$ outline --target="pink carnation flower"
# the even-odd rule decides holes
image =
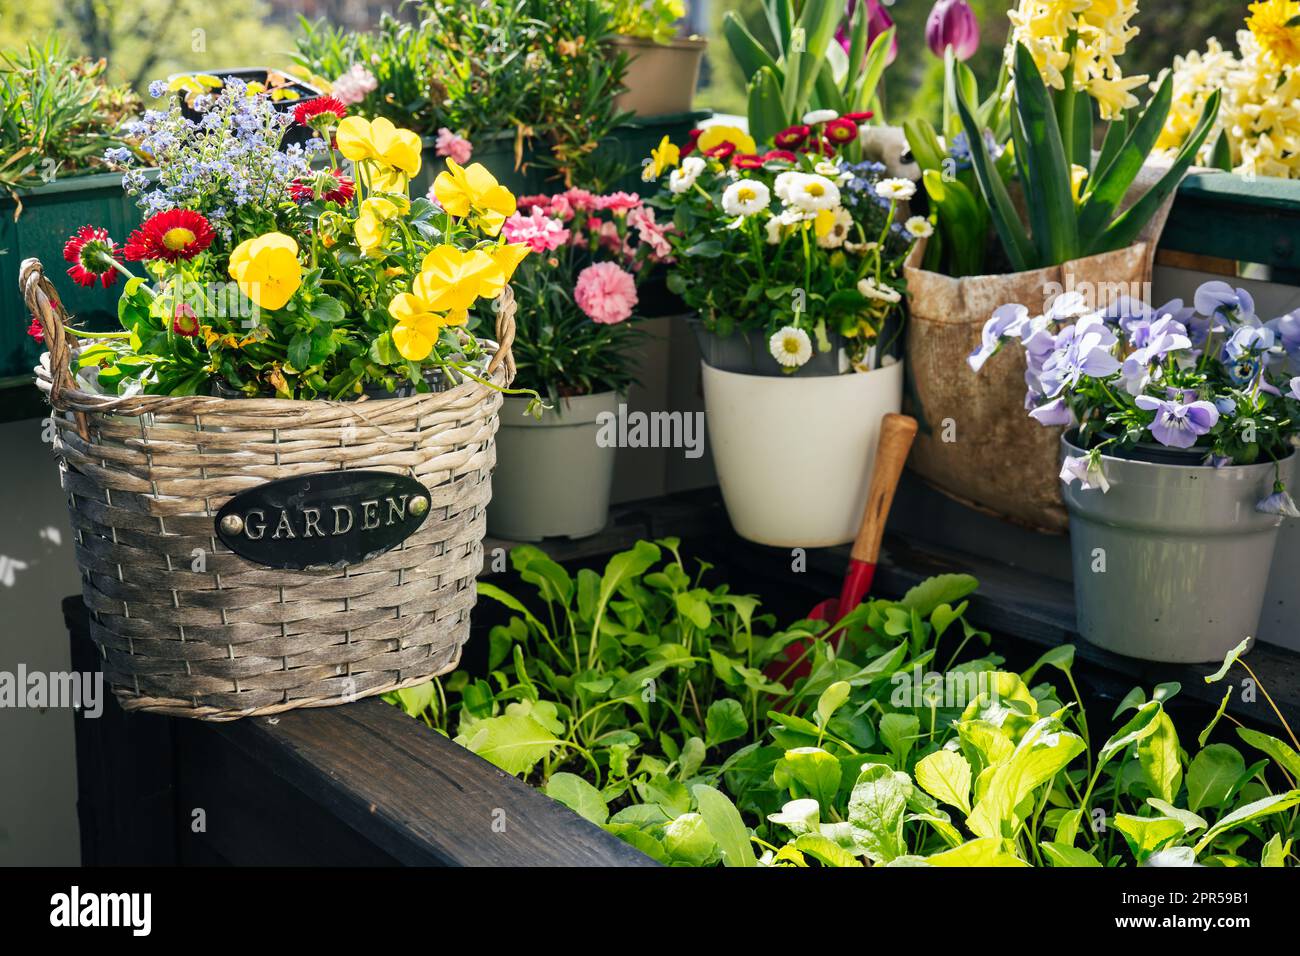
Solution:
[[[577,188],[572,188],[559,195],[567,200],[574,210],[582,212],[589,212],[599,209],[597,197],[588,190]]]
[[[331,84],[331,95],[346,106],[362,102],[367,94],[377,89],[377,81],[373,74],[362,64],[354,63],[349,70]]]
[[[448,127],[443,127],[438,130],[435,143],[435,153],[441,157],[449,157],[459,164],[464,165],[468,163],[472,155],[473,149],[471,142],[465,138],[454,133]]]
[[[671,256],[671,246],[665,236],[672,225],[662,226],[656,222],[655,208],[641,206],[628,214],[628,225],[638,230],[642,242],[650,247],[653,257],[660,260],[668,260]]]
[[[574,300],[587,316],[598,324],[616,324],[628,319],[638,301],[634,277],[613,262],[600,262],[587,267],[579,274],[574,291]]]
[[[638,194],[620,191],[596,198],[597,208],[618,214],[625,213],[641,207],[642,202]]]
[[[533,206],[530,216],[526,216],[516,213],[507,219],[503,225],[502,232],[507,242],[514,244],[526,244],[534,253],[550,252],[563,245],[569,240],[570,232],[560,222],[545,215],[539,207]]]

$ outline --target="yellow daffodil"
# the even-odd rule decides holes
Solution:
[[[434,194],[440,206],[453,217],[460,218],[472,217],[480,227],[491,236],[496,236],[507,218],[516,211],[517,206],[515,196],[495,178],[482,164],[476,163],[464,168],[448,157],[446,161],[447,169],[439,174],[434,183]]]
[[[228,269],[241,291],[262,309],[274,310],[282,308],[298,289],[302,279],[302,267],[298,257],[298,246],[292,238],[276,231],[240,243],[231,254]]]
[[[398,128],[390,121],[382,117],[370,121],[357,116],[349,116],[342,120],[336,133],[336,141],[341,154],[354,162],[368,161],[388,169],[398,171],[409,178],[417,175],[421,165],[421,144],[419,136],[412,131]],[[383,188],[376,183],[372,188]]]
[[[642,172],[642,181],[651,182],[658,180],[663,174],[667,170],[678,165],[680,158],[680,150],[666,134],[661,140],[658,146],[652,149],[650,158],[646,163]]]
[[[389,236],[391,228],[391,221],[403,212],[396,203],[387,198],[379,197],[372,197],[362,201],[354,228],[354,232],[358,245],[367,256],[377,257],[382,255],[382,246]]]
[[[415,280],[413,291],[435,311],[469,309],[479,297],[490,298],[498,294],[505,285],[503,266],[491,255],[481,250],[464,251],[448,244],[434,249],[423,259],[421,271]]]
[[[391,333],[394,345],[401,356],[411,361],[422,361],[432,352],[442,328],[449,325],[465,325],[468,320],[468,313],[465,309],[453,310],[443,314],[433,308],[430,303],[421,296],[418,287],[411,293],[399,293],[389,304],[388,311],[397,322]]]
[[[715,125],[707,128],[702,132],[697,142],[697,148],[699,152],[704,153],[726,142],[733,143],[738,153],[752,154],[758,150],[754,140],[749,134],[737,127],[726,125]]]

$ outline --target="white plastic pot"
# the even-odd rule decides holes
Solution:
[[[702,364],[709,442],[728,515],[738,534],[751,541],[777,547],[828,547],[854,540],[865,504],[882,415],[900,410],[904,375],[901,361],[871,372],[829,376],[769,377],[726,372]]]

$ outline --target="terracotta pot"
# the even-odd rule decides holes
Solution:
[[[637,37],[617,36],[609,42],[629,55],[630,61],[624,81],[625,91],[615,99],[617,109],[630,111],[639,116],[654,116],[686,112],[690,110],[707,41],[696,37],[676,39],[663,43]]]

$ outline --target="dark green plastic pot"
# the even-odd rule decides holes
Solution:
[[[39,258],[54,282],[68,314],[87,327],[96,330],[117,329],[117,302],[121,288],[121,279],[107,289],[99,285],[87,289],[77,285],[63,272],[63,246],[71,235],[83,225],[105,226],[116,243],[122,244],[143,219],[133,199],[124,192],[120,173],[108,173],[69,177],[19,193],[23,210],[15,222],[16,203],[10,195],[0,195],[0,320],[0,378],[29,378],[43,348],[25,334],[30,321],[18,290],[19,267],[25,258]]]
[[[472,138],[474,148],[471,161],[483,164],[498,181],[512,191],[516,196],[534,194],[544,191],[545,170],[538,167],[535,162],[537,144],[535,140],[525,140],[520,168],[515,168],[515,134],[512,129],[497,132],[480,134]],[[423,146],[421,170],[411,183],[411,197],[425,196],[437,174],[445,168],[445,159],[437,155],[435,146],[436,136],[427,136],[422,139]]]

